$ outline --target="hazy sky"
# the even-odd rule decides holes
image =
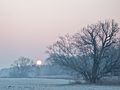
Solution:
[[[43,61],[46,57],[45,51],[47,46],[51,44],[56,40],[58,36],[63,35],[67,33],[74,33],[80,30],[80,28],[88,24],[96,23],[97,21],[102,20],[110,19],[114,19],[118,22],[120,22],[120,0],[0,0],[0,68],[6,67],[10,66],[11,63],[19,57],[21,56],[25,56],[29,57],[33,59],[43,59]]]

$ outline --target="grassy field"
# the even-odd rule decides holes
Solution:
[[[70,84],[71,81],[70,80],[60,79],[47,79],[43,78],[45,79],[35,78],[0,78],[0,90],[120,90],[120,86],[116,86],[102,85],[103,86],[97,85],[74,85]]]

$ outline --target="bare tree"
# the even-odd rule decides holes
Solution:
[[[12,77],[28,77],[28,73],[31,71],[32,61],[28,58],[24,57],[20,57],[17,61],[16,59],[12,65],[10,75]]]
[[[49,58],[47,59],[54,63],[67,67],[77,72],[87,81],[94,83],[105,75],[109,73],[113,70],[114,66],[116,65],[120,66],[120,54],[119,50],[117,50],[119,45],[117,43],[117,39],[116,34],[118,33],[119,29],[118,24],[114,22],[114,20],[110,21],[100,22],[96,24],[89,25],[85,28],[82,29],[83,33],[77,33],[73,35],[67,35],[63,37],[59,37],[59,40],[48,48]]]

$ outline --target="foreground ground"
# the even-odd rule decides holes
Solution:
[[[45,79],[31,78],[19,78],[21,79],[17,78],[19,79],[15,78],[0,78],[0,90],[120,90],[120,86],[113,86],[105,85],[107,86],[101,85],[103,86],[97,85],[71,85],[70,82],[71,82],[70,80],[60,79],[47,79],[43,78]]]

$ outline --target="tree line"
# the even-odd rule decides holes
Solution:
[[[2,69],[2,73],[1,71],[0,75],[1,73],[0,77],[4,77],[17,78],[28,78],[32,77],[34,78],[38,78],[42,76],[57,75],[62,75],[67,73],[57,65],[45,64],[44,63],[40,65],[37,65],[37,61],[35,60],[33,60],[27,57],[23,57],[23,56],[15,60],[14,61],[10,68],[4,69]],[[4,75],[5,72],[7,75]]]

